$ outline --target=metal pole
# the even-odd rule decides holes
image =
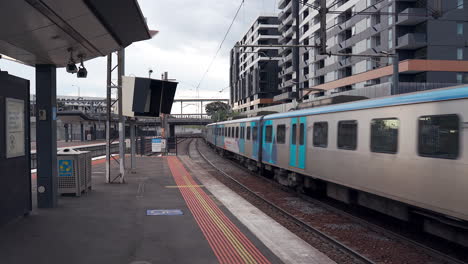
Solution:
[[[398,53],[396,53],[392,56],[393,64],[393,72],[392,83],[393,81],[392,88],[392,95],[393,95],[399,92],[399,57]]]
[[[299,4],[299,0],[293,0],[292,9],[292,14],[295,19],[296,24],[294,27],[295,36],[293,39],[293,45],[296,45],[292,48],[293,52],[293,66],[295,74],[295,86],[296,98],[297,102],[301,98],[299,89],[300,89],[299,79],[300,67],[300,59],[299,48],[298,44],[299,46],[300,32],[300,21],[299,10],[300,6]]]
[[[134,172],[135,166],[136,145],[135,128],[136,130],[135,121],[132,121],[130,124],[130,128],[131,146],[131,171]]]
[[[110,183],[111,179],[110,178],[110,173],[111,151],[111,136],[110,132],[111,128],[111,103],[112,105],[111,96],[111,87],[112,83],[111,83],[112,61],[112,54],[107,55],[107,85],[106,108],[106,183]]]
[[[118,104],[119,126],[119,145],[120,179],[120,183],[124,183],[125,171],[125,119],[123,115],[122,90],[122,77],[125,73],[124,65],[125,63],[125,51],[126,50],[122,49],[117,52],[118,60]]]
[[[200,101],[201,104],[200,109],[200,119],[204,118],[203,117],[203,101]]]

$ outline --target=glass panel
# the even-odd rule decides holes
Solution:
[[[340,121],[338,124],[338,148],[340,149],[355,150],[357,147],[357,121]]]
[[[392,154],[397,153],[398,143],[398,134],[400,123],[398,119],[392,118],[394,119],[375,119],[371,121],[371,152],[390,153]]]
[[[284,125],[278,125],[277,128],[277,143],[280,144],[284,144],[285,142],[286,130],[286,126]]]
[[[266,131],[265,138],[266,142],[271,143],[272,141],[272,128],[274,128],[270,125],[268,126],[266,126]]]
[[[326,122],[317,122],[319,123],[315,123],[313,129],[313,145],[317,147],[322,147],[326,148],[328,144],[328,123]]]
[[[297,125],[295,124],[293,124],[292,129],[292,140],[291,144],[296,145],[296,139],[297,135],[296,137],[297,131]]]
[[[438,116],[424,116],[419,119],[419,141],[418,150],[420,155],[428,157],[439,158],[456,159],[459,154],[459,131],[460,123],[458,115],[440,115]]]
[[[299,134],[300,132],[299,139],[299,143],[300,145],[304,145],[305,141],[305,128],[304,123],[301,123],[300,125],[300,129]]]
[[[247,140],[250,140],[251,131],[251,127],[249,127],[251,126],[247,127]]]
[[[258,136],[258,131],[257,127],[254,127],[253,130],[252,134],[253,133],[252,137],[253,135],[253,140],[256,141]]]

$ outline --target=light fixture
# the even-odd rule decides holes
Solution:
[[[77,77],[80,78],[87,78],[87,74],[88,74],[87,70],[84,66],[83,61],[83,55],[79,55],[80,61],[80,65],[79,69],[77,73]]]
[[[75,64],[75,62],[73,58],[73,50],[74,49],[70,48],[68,50],[70,53],[70,58],[68,63],[66,67],[66,71],[69,73],[73,74],[78,72],[78,70]]]

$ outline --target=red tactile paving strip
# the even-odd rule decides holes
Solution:
[[[177,157],[168,157],[167,159],[171,172],[182,195],[189,208],[220,263],[270,263],[267,259],[239,229],[218,207],[214,202],[202,189],[194,180]]]

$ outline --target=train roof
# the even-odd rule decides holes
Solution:
[[[440,89],[423,92],[419,92],[402,95],[392,96],[375,99],[371,99],[336,105],[325,106],[323,107],[311,108],[295,111],[273,114],[265,116],[265,120],[303,116],[348,111],[367,109],[402,105],[441,101],[468,98],[468,86],[459,86],[450,88]]]
[[[259,121],[261,118],[261,116],[257,116],[259,117],[254,117],[239,119],[232,120],[220,122],[214,123],[212,123],[206,126],[220,125],[229,124],[237,123],[248,122],[250,122]]]
[[[402,105],[452,100],[468,98],[468,86],[459,86],[455,87],[433,90],[422,92],[418,92],[401,95],[397,95],[374,99],[363,100],[354,102],[306,109],[282,113],[272,114],[264,116],[264,120],[268,120],[275,119],[295,117],[321,114],[357,110],[377,108]],[[260,121],[261,116],[256,117],[245,118],[209,124],[208,126],[238,123]]]

